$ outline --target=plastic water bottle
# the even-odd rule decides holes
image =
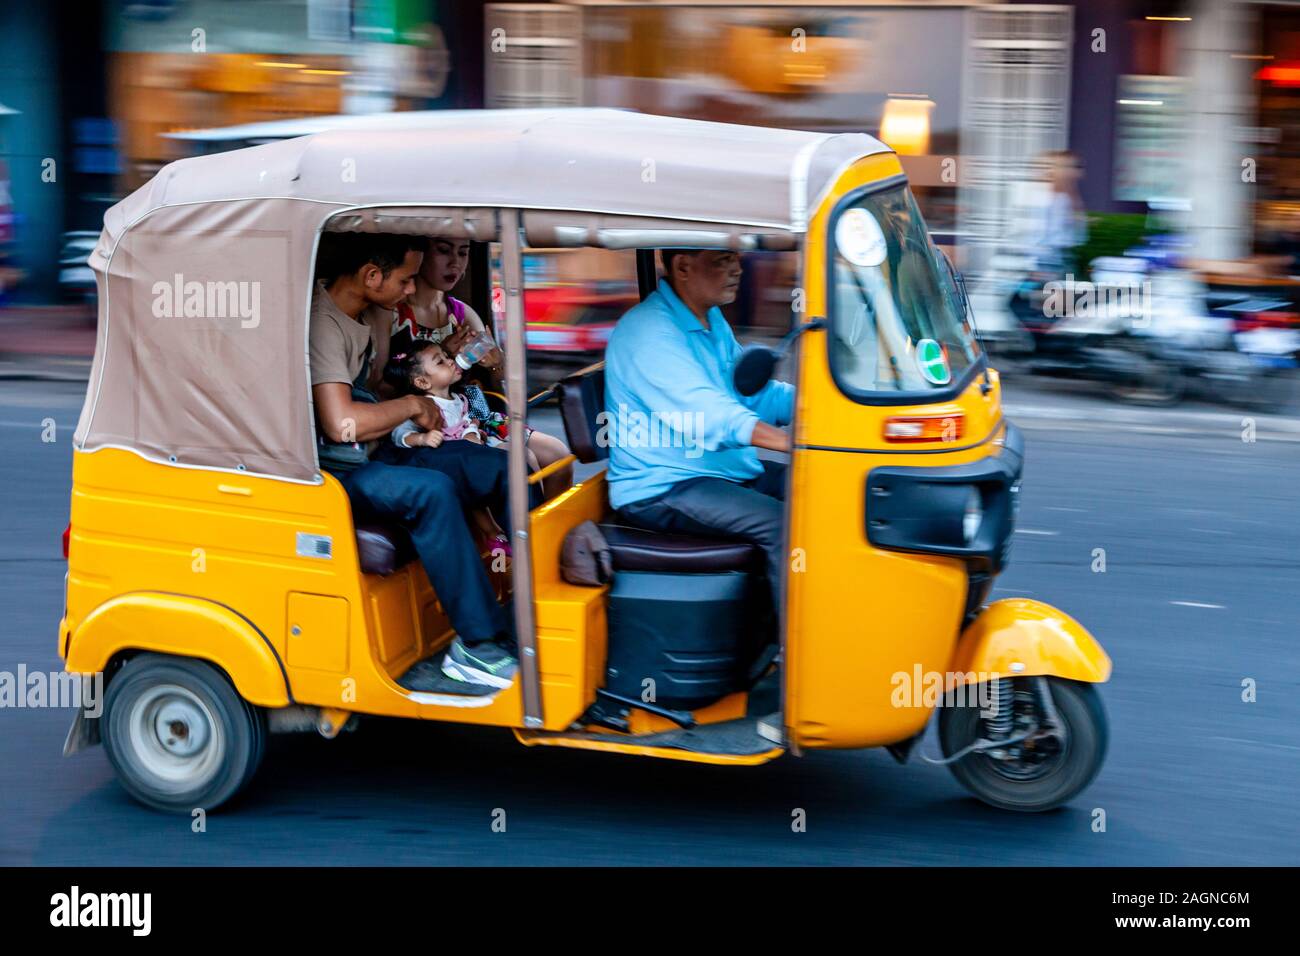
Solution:
[[[456,364],[463,370],[467,370],[495,348],[496,344],[492,336],[486,330],[478,333],[461,348],[455,357]]]

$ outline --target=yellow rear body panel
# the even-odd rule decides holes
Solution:
[[[78,627],[65,665],[68,671],[86,674],[103,671],[112,657],[124,648],[201,658],[222,668],[243,698],[263,707],[284,706],[291,703],[283,669],[265,637],[251,623],[226,606],[207,600],[179,594],[139,591],[114,597],[95,608]]]
[[[116,654],[146,649],[206,659],[221,666],[248,700],[271,707],[291,702],[363,713],[512,725],[521,719],[517,687],[465,707],[413,699],[393,679],[451,637],[447,621],[418,561],[386,577],[360,573],[349,500],[340,484],[330,476],[315,485],[163,465],[117,448],[74,454],[67,614],[62,624],[62,643],[69,671],[101,670]],[[299,533],[330,539],[329,558],[298,555]]]
[[[268,707],[292,702],[364,713],[521,727],[522,711],[518,683],[488,699],[409,694],[393,681],[414,663],[444,646],[453,637],[448,620],[419,562],[412,562],[386,577],[360,573],[349,502],[341,485],[329,475],[317,486],[154,463],[120,449],[75,454],[67,613],[61,625],[61,645],[70,671],[91,672],[103,669],[116,654],[146,649],[205,659],[221,666],[248,700]],[[559,579],[559,553],[565,533],[582,520],[599,520],[606,508],[603,472],[533,512],[531,540],[536,568],[537,616],[546,729],[566,729],[585,709],[604,676],[604,588],[578,588]],[[298,556],[298,533],[330,538],[330,558]],[[508,589],[508,575],[492,571],[500,595]]]

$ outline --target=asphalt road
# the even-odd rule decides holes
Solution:
[[[966,796],[947,771],[915,761],[900,768],[884,751],[821,753],[750,769],[726,769],[581,752],[522,748],[506,732],[374,719],[334,742],[303,734],[273,738],[265,765],[247,796],[194,834],[190,819],[159,815],[134,804],[116,784],[101,747],[65,760],[59,755],[71,710],[0,709],[0,864],[998,864],[1295,864],[1300,843],[1300,666],[1296,625],[1300,618],[1300,442],[1267,437],[1249,445],[1229,426],[1159,428],[1105,423],[1102,402],[1075,398],[1060,421],[1025,419],[1028,459],[1019,534],[995,596],[1032,595],[1071,612],[1098,635],[1114,659],[1114,678],[1103,690],[1111,722],[1110,755],[1097,781],[1067,808],[1034,817],[995,812]],[[0,480],[8,492],[0,538],[1,670],[57,668],[56,637],[64,569],[58,545],[68,510],[70,443],[82,391],[74,383],[4,382],[0,384]],[[1012,402],[1031,407],[1044,398],[1012,389]],[[44,418],[58,422],[57,441],[41,442]],[[1242,702],[1242,680],[1257,681],[1257,702]],[[1106,549],[1106,573],[1092,572],[1094,548]],[[791,832],[796,807],[807,813],[807,831]],[[1094,808],[1105,809],[1106,832],[1093,831]],[[506,832],[491,828],[496,809],[506,811]],[[932,732],[922,749],[938,752]]]

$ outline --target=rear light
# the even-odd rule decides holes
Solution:
[[[63,557],[66,561],[69,557],[69,552],[71,525],[69,524],[62,534],[62,549]]]
[[[892,417],[885,420],[883,431],[883,437],[886,442],[896,443],[919,442],[952,442],[960,440],[964,433],[964,415],[959,413],[942,416]]]

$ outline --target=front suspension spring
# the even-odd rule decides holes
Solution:
[[[1012,678],[997,678],[990,683],[990,710],[993,716],[987,719],[987,736],[989,740],[1000,741],[1010,737],[1013,728],[1014,686]]]

